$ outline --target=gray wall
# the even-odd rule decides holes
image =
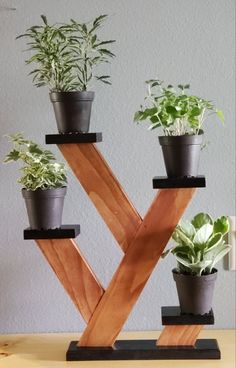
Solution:
[[[113,82],[111,87],[95,85],[96,96],[92,117],[92,131],[103,131],[104,141],[99,147],[141,215],[145,214],[155,193],[152,187],[152,176],[165,174],[156,132],[148,132],[145,126],[135,126],[132,122],[133,113],[142,101],[145,93],[144,80],[156,76],[172,84],[190,82],[193,93],[211,99],[225,112],[226,122],[223,127],[214,116],[205,124],[206,135],[211,144],[202,152],[200,172],[207,175],[207,188],[199,190],[185,215],[189,217],[199,211],[208,211],[214,216],[225,214],[234,215],[235,125],[234,102],[234,0],[228,0],[83,0],[10,0],[4,0],[1,5],[16,7],[17,11],[7,11],[0,7],[0,40],[1,44],[0,93],[0,136],[22,130],[31,138],[43,143],[45,133],[57,132],[47,89],[36,89],[27,75],[29,70],[24,64],[24,55],[21,51],[25,46],[23,41],[15,41],[15,36],[23,32],[27,27],[39,23],[39,15],[45,13],[51,22],[63,22],[73,17],[82,21],[87,21],[98,15],[106,13],[111,15],[103,32],[104,37],[118,40],[114,48],[117,57],[109,68]],[[16,165],[0,166],[0,198],[1,202],[0,241],[0,333],[56,331],[75,331],[82,330],[84,323],[34,243],[22,240],[22,229],[27,226],[27,219],[19,185],[15,184],[18,174]],[[82,233],[77,240],[79,244],[103,284],[107,285],[122,256],[114,240],[80,185],[70,171],[68,192],[64,214],[64,223],[81,223]],[[175,262],[171,257],[159,263],[125,326],[127,330],[152,330],[160,328],[160,305],[177,305],[177,298],[171,272]],[[235,301],[234,294],[235,273],[224,270],[221,264],[214,302],[216,321],[215,328],[232,328],[234,324]],[[5,139],[1,138],[1,160],[9,147]],[[58,158],[62,158],[56,147],[52,147]]]

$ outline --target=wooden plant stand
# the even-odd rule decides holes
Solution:
[[[181,316],[178,307],[165,307],[162,311],[163,324],[166,325],[158,341],[152,340],[116,340],[133,307],[140,295],[181,217],[192,198],[196,188],[205,186],[205,177],[177,179],[159,177],[153,178],[153,188],[160,188],[143,220],[130,201],[108,165],[94,143],[102,141],[102,133],[88,133],[86,134],[55,134],[46,136],[46,144],[57,144],[59,148],[86,192],[110,230],[124,253],[123,257],[106,290],[104,289],[73,239],[79,232],[78,225],[68,225],[56,230],[35,232],[29,229],[24,230],[24,239],[34,239],[87,324],[86,328],[79,341],[71,343],[66,356],[67,360],[177,359],[220,359],[220,353],[216,340],[196,340],[203,324],[212,324],[214,320],[212,312],[207,316]]]

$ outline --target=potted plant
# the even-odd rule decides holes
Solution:
[[[200,150],[203,142],[203,123],[209,115],[216,113],[223,122],[224,118],[223,112],[215,108],[212,102],[196,96],[188,94],[187,90],[190,88],[190,85],[178,85],[178,91],[175,90],[171,84],[164,88],[162,81],[153,79],[146,81],[149,90],[145,99],[145,104],[134,114],[134,121],[138,123],[147,120],[150,122],[150,130],[158,128],[162,128],[163,136],[159,136],[159,142],[162,148],[166,169],[168,177],[186,177],[197,176]]]
[[[107,84],[111,84],[109,75],[98,75],[94,74],[94,68],[101,64],[109,62],[110,59],[115,56],[107,47],[116,40],[107,40],[103,41],[98,38],[97,31],[107,17],[107,15],[102,15],[96,18],[94,21],[87,24],[83,23],[79,23],[72,19],[68,24],[48,24],[46,16],[41,15],[43,23],[41,26],[36,25],[26,30],[26,33],[19,36],[16,38],[26,37],[27,41],[28,49],[31,53],[31,57],[25,61],[28,64],[36,64],[36,68],[29,73],[33,76],[33,82],[37,87],[48,86],[50,91],[50,97],[54,110],[59,133],[72,133],[70,132],[84,133],[88,132],[89,128],[92,102],[94,98],[94,92],[87,89],[88,85],[94,79]]]
[[[214,221],[210,215],[206,213],[199,213],[193,218],[191,222],[182,220],[178,224],[172,236],[177,245],[163,253],[163,257],[170,252],[174,255],[177,261],[177,268],[173,269],[173,276],[176,283],[179,300],[180,304],[181,312],[190,314],[201,315],[208,313],[211,309],[214,286],[217,275],[217,271],[215,267],[216,263],[220,261],[230,250],[230,246],[225,243],[224,237],[229,231],[229,221],[227,217],[223,216]]]
[[[65,194],[66,194],[66,183],[67,181],[64,164],[55,162],[55,157],[49,150],[45,150],[35,143],[24,138],[22,134],[18,133],[13,135],[9,135],[9,141],[13,144],[13,148],[6,156],[4,162],[22,161],[24,166],[20,169],[23,175],[17,181],[23,186],[22,193],[25,200],[30,226],[31,229],[43,230],[60,228]]]

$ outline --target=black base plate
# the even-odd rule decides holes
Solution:
[[[98,132],[100,133],[75,133],[55,134],[50,134],[45,136],[46,145],[47,144],[63,144],[84,143],[92,143],[101,142],[102,140],[102,133]]]
[[[80,232],[80,225],[62,225],[61,227],[57,229],[41,230],[34,230],[29,228],[25,229],[23,234],[25,240],[34,239],[59,239],[72,238],[76,238]]]
[[[204,176],[188,177],[171,178],[162,176],[158,176],[153,178],[153,188],[156,189],[162,189],[167,188],[171,189],[172,188],[188,188],[201,187],[205,187],[206,185],[206,181]]]
[[[212,308],[211,311],[207,314],[202,315],[182,314],[179,306],[163,306],[162,308],[161,306],[162,320],[162,325],[213,325],[214,323],[214,316]]]
[[[194,348],[190,347],[156,347],[156,340],[120,340],[116,341],[114,348],[106,347],[77,347],[77,341],[72,341],[67,352],[66,357],[66,361],[85,361],[108,360],[159,360],[182,359],[184,360],[189,359],[220,359],[220,352],[218,344],[215,339],[198,339]]]

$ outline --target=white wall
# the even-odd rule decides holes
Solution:
[[[225,112],[226,122],[223,127],[214,116],[206,125],[206,136],[210,143],[202,153],[200,172],[207,176],[207,189],[199,189],[185,216],[191,216],[200,211],[210,212],[214,216],[234,214],[235,142],[234,85],[235,74],[234,65],[234,0],[83,0],[4,0],[0,5],[16,7],[16,11],[7,11],[0,7],[0,82],[0,136],[22,130],[31,138],[43,144],[45,133],[56,133],[56,125],[47,89],[36,89],[27,75],[29,71],[23,61],[26,56],[21,51],[25,46],[23,41],[15,41],[15,37],[28,27],[40,22],[40,14],[46,14],[51,22],[64,22],[72,17],[82,21],[88,21],[101,14],[107,13],[111,15],[102,33],[104,37],[118,40],[114,47],[117,57],[109,68],[113,82],[111,87],[97,85],[93,87],[96,93],[92,117],[92,131],[103,131],[104,142],[98,145],[139,211],[143,216],[155,194],[152,188],[152,176],[165,174],[156,132],[148,132],[145,126],[135,126],[132,122],[133,114],[143,99],[145,92],[144,80],[157,76],[169,83],[191,83],[193,93],[213,100]],[[0,333],[55,331],[79,331],[84,327],[82,320],[33,241],[23,241],[22,230],[28,225],[24,205],[16,179],[19,175],[14,165],[0,165],[0,199],[1,203],[0,240]],[[81,223],[82,232],[77,241],[103,284],[107,285],[121,257],[121,253],[111,235],[76,179],[69,172],[69,185],[64,214],[64,223]],[[171,272],[175,260],[171,257],[158,265],[125,326],[129,330],[157,329],[161,327],[160,316],[160,305],[177,305],[177,298]],[[220,270],[214,300],[216,323],[215,328],[229,328],[234,326],[235,299],[234,294],[235,273],[224,270],[223,265],[219,265]],[[0,156],[2,160],[9,147],[5,139],[1,137]],[[56,147],[52,145],[52,150],[63,160]]]

